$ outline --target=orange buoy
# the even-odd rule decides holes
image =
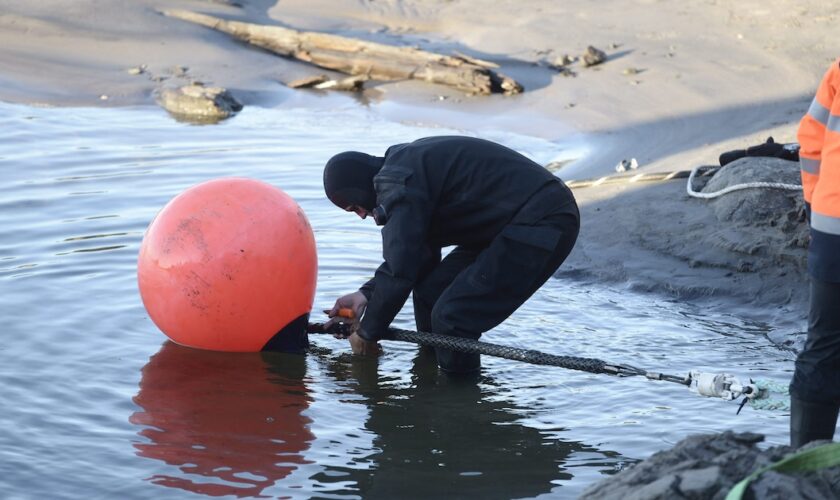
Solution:
[[[305,214],[293,199],[281,190],[263,182],[244,178],[225,178],[205,182],[190,188],[174,198],[162,209],[148,227],[141,245],[138,263],[138,283],[143,303],[154,323],[173,341],[186,346],[219,351],[256,352],[277,341],[281,335],[303,335],[314,298],[317,273],[317,259],[314,235]]]

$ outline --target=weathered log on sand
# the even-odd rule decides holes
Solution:
[[[361,75],[374,80],[395,80],[414,79],[451,86],[469,93],[480,94],[502,93],[513,94],[522,92],[522,86],[514,80],[493,70],[496,64],[461,55],[449,56],[424,51],[411,47],[398,47],[328,34],[301,31],[280,27],[226,20],[185,10],[162,10],[164,15],[206,26],[283,56],[292,57],[325,68],[353,75]]]

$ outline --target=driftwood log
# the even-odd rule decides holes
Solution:
[[[281,27],[225,20],[216,17],[183,10],[176,9],[161,11],[164,15],[202,25],[228,34],[236,38],[283,56],[295,58],[318,66],[352,75],[360,75],[369,79],[386,81],[414,79],[450,86],[472,94],[489,94],[493,93],[516,94],[522,92],[522,86],[514,80],[493,70],[496,64],[460,54],[450,56],[433,53],[410,47],[398,47],[329,34],[300,31]]]

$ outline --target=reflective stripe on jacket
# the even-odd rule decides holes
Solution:
[[[814,278],[829,282],[840,282],[840,94],[840,58],[831,65],[825,74],[807,113],[801,120],[798,132],[798,140],[800,144],[800,162],[804,197],[810,208],[811,242],[809,247],[808,268]]]

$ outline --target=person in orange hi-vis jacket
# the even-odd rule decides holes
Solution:
[[[840,58],[831,65],[826,73],[807,113],[801,120],[798,132],[800,162],[804,197],[810,225],[810,241],[808,255],[808,269],[812,280],[807,340],[804,349],[797,357],[794,375],[790,385],[791,401],[791,445],[797,448],[810,441],[833,438],[840,407],[840,92]]]

